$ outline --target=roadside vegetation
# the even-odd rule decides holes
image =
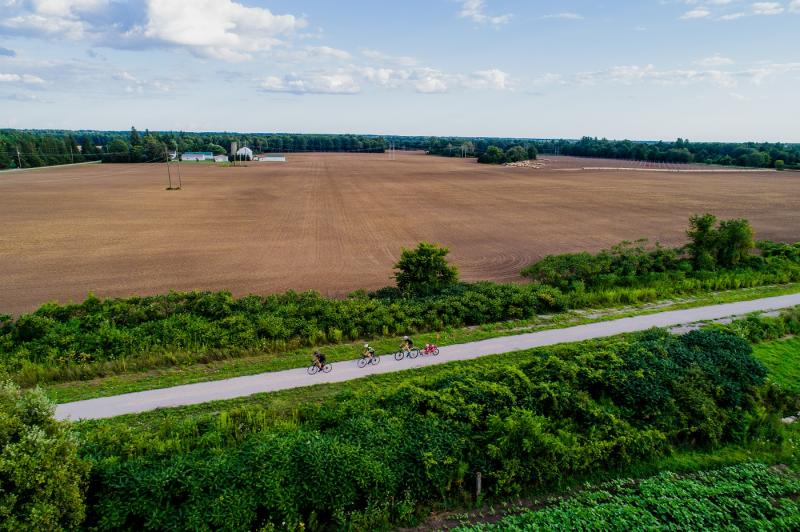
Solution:
[[[346,344],[357,339],[440,331],[516,320],[525,321],[543,313],[651,302],[661,299],[719,291],[800,282],[800,246],[762,242],[754,255],[752,230],[745,220],[716,221],[710,214],[691,218],[688,246],[680,249],[648,248],[642,243],[625,243],[595,255],[585,253],[550,256],[522,271],[532,282],[528,284],[460,283],[457,271],[446,262],[447,250],[425,242],[413,250],[404,250],[396,270],[397,285],[370,294],[358,292],[345,299],[328,299],[314,292],[233,298],[229,293],[173,293],[162,296],[102,300],[92,296],[79,305],[46,304],[33,313],[18,317],[0,316],[0,368],[21,386],[69,381],[185,364],[251,356],[257,352],[286,353],[313,346]]]
[[[772,468],[760,463],[751,463],[683,476],[668,472],[641,481],[619,480],[587,490],[572,497],[546,503],[544,508],[504,518],[494,523],[456,528],[459,532],[545,530],[599,530],[616,531],[639,530],[792,530],[800,529],[800,475]]]
[[[370,530],[422,523],[431,509],[467,507],[539,493],[558,493],[581,482],[645,475],[666,469],[687,472],[751,461],[797,465],[798,434],[779,420],[800,408],[797,395],[770,375],[744,338],[767,339],[800,333],[797,310],[779,316],[714,326],[679,337],[657,330],[601,340],[538,349],[337,384],[75,424],[71,441],[77,445],[76,459],[37,461],[36,475],[20,468],[15,481],[35,483],[46,477],[54,488],[36,493],[55,507],[53,513],[65,527],[86,508],[81,527],[99,530],[214,529],[317,529],[347,527]],[[17,405],[43,402],[39,391],[20,392],[8,384]],[[10,415],[4,404],[4,419],[27,419],[23,408]],[[481,473],[483,494],[476,499],[476,474]],[[72,494],[79,485],[82,498],[61,497],[62,489]],[[20,523],[24,505],[10,507]]]
[[[511,354],[341,385],[338,391],[323,387],[122,418],[81,423],[76,426],[83,460],[91,465],[86,526],[107,529],[215,528],[248,529],[269,526],[292,529],[349,526],[362,530],[386,528],[396,523],[415,524],[432,508],[475,504],[475,476],[481,472],[484,500],[501,500],[530,493],[562,489],[576,479],[618,475],[689,452],[702,454],[695,467],[716,463],[715,452],[790,461],[796,444],[779,418],[797,408],[797,398],[767,377],[767,369],[753,357],[749,342],[723,328],[695,331],[679,338],[659,331]]]
[[[793,393],[800,395],[800,336],[800,332],[795,331],[793,337],[787,337],[792,331],[786,331],[786,335],[782,335],[783,339],[762,344],[755,346],[755,355],[768,369],[772,379],[777,383],[785,387]]]

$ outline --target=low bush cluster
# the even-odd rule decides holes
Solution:
[[[31,531],[72,529],[82,523],[85,517],[84,491],[90,464],[79,459],[77,441],[70,435],[66,426],[53,419],[53,406],[40,390],[20,391],[13,383],[0,383],[0,531]]]
[[[433,375],[405,378],[397,385],[348,391],[322,404],[301,404],[288,419],[275,419],[260,405],[243,406],[223,413],[184,418],[163,417],[158,425],[146,427],[101,422],[83,426],[84,456],[94,464],[89,491],[89,526],[101,529],[240,529],[345,526],[369,530],[412,520],[420,505],[470,498],[475,475],[481,471],[486,494],[498,497],[516,496],[527,489],[553,487],[569,478],[655,459],[679,447],[708,448],[723,444],[781,440],[783,429],[779,419],[789,399],[765,383],[765,369],[752,357],[750,344],[728,333],[704,329],[677,338],[656,330],[635,337],[535,350],[510,362],[500,357],[443,369]]]
[[[715,287],[716,285],[733,288],[757,286],[765,282],[794,282],[800,279],[800,243],[792,245],[764,241],[758,243],[760,254],[748,255],[721,250],[718,243],[709,244],[707,249],[698,249],[696,253],[683,248],[665,248],[657,244],[650,249],[644,239],[636,242],[625,242],[595,254],[585,252],[551,255],[523,269],[522,275],[542,285],[558,288],[567,293],[588,291],[593,292],[618,288],[654,288],[668,292],[671,285]],[[720,266],[729,261],[735,261],[735,266]]]
[[[477,525],[458,528],[459,532],[559,530],[599,530],[616,531],[641,530],[800,530],[800,478],[795,474],[783,472],[758,463],[750,463],[682,477],[669,472],[638,482],[631,481],[616,481],[552,504],[545,508],[508,517],[490,525]]]
[[[369,337],[527,318],[540,311],[556,308],[563,304],[552,289],[541,287],[478,283],[453,285],[437,296],[428,298],[372,297],[362,294],[342,300],[326,298],[314,292],[233,298],[230,293],[173,293],[163,296],[100,300],[94,296],[77,305],[46,304],[36,311],[16,319],[0,318],[0,365],[12,373],[24,372],[29,366],[82,365],[128,357],[140,357],[153,352],[174,350],[245,349],[281,350],[304,345],[310,346]]]

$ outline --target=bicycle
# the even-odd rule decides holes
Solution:
[[[374,355],[371,357],[365,356],[367,355],[362,355],[362,359],[358,360],[357,364],[359,368],[363,368],[369,365],[375,365],[379,364],[380,360],[379,356]]]
[[[405,349],[407,348],[401,348],[401,350],[395,353],[394,352],[394,356],[395,360],[400,361],[407,357],[413,359],[417,358],[420,354],[420,350],[417,348]]]
[[[422,350],[420,354],[424,356],[432,355],[434,356],[438,356],[440,351],[439,350],[438,346],[434,344],[426,344],[426,345]]]
[[[333,370],[331,364],[327,363],[321,368],[315,363],[308,368],[308,375],[314,375],[320,372],[329,373]]]

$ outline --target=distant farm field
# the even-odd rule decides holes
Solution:
[[[642,171],[585,170],[581,168],[627,166],[619,162],[551,157],[545,168],[510,168],[479,165],[470,160],[442,158],[401,152],[394,162],[379,154],[290,154],[287,163],[253,163],[237,168],[182,164],[183,191],[167,191],[166,165],[97,165],[0,173],[0,314],[30,311],[48,300],[81,301],[90,291],[100,296],[146,295],[176,290],[230,290],[238,295],[314,288],[327,295],[341,295],[359,288],[373,289],[392,283],[391,272],[401,248],[425,239],[448,245],[464,279],[518,280],[520,269],[546,253],[600,249],[626,239],[645,237],[668,244],[681,244],[689,215],[709,211],[721,217],[747,217],[763,239],[800,240],[800,173],[730,171],[709,173]]]

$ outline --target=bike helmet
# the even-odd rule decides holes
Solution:
[[[364,346],[364,348],[369,348],[369,344],[367,343],[365,343]]]
[[[408,340],[409,338],[409,336],[404,336],[403,338],[404,340]]]

